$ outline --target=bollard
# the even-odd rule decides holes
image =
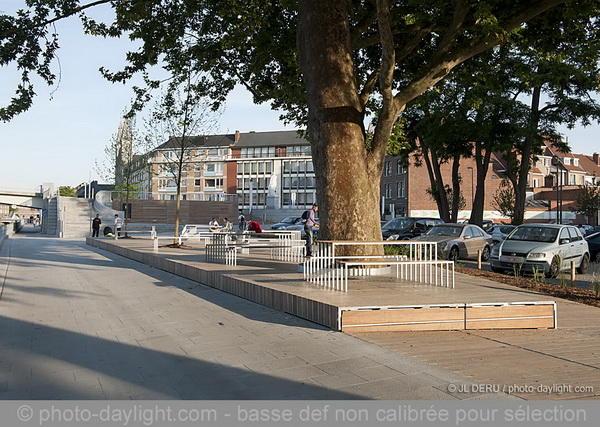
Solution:
[[[574,287],[575,285],[575,273],[576,269],[575,266],[575,262],[573,261],[571,261],[571,287]]]
[[[482,267],[482,263],[481,256],[482,252],[481,250],[477,250],[477,267],[480,271]]]
[[[154,253],[158,253],[158,239],[156,235],[153,238],[153,249]]]

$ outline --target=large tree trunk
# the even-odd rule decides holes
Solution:
[[[381,241],[381,230],[379,212],[379,183],[382,170],[384,153],[369,153],[365,147],[364,112],[359,97],[350,46],[347,3],[317,0],[306,0],[299,3],[298,44],[300,65],[303,71],[308,103],[308,131],[311,144],[316,176],[322,239],[368,241]],[[356,255],[381,251],[381,248],[371,248],[365,251],[353,250]]]
[[[458,220],[458,216],[460,209],[461,192],[460,185],[460,176],[459,172],[460,162],[460,155],[453,155],[452,174],[452,209],[450,221],[452,223],[456,223]]]
[[[422,139],[419,139],[420,146],[426,166],[428,170],[432,193],[438,207],[438,211],[441,219],[445,222],[450,222],[450,209],[445,188],[443,177],[440,166],[440,161],[435,153],[424,143]]]
[[[482,226],[483,222],[483,217],[485,202],[485,182],[491,158],[491,151],[487,150],[483,154],[482,151],[481,144],[476,144],[475,151],[476,173],[476,180],[475,195],[473,203],[472,210],[469,222],[477,225]]]
[[[530,130],[529,135],[526,139],[521,156],[518,175],[516,185],[514,188],[515,198],[515,205],[513,223],[517,225],[524,223],[526,193],[527,187],[527,179],[531,167],[534,145],[537,140],[537,136],[539,124],[541,92],[541,86],[534,87],[531,104],[531,113],[529,126]]]

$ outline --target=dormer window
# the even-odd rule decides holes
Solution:
[[[579,166],[579,159],[575,158],[574,157],[573,162],[574,166]]]
[[[566,158],[563,158],[563,161],[565,165],[569,165],[571,164],[570,161],[572,159],[568,158],[564,157]]]

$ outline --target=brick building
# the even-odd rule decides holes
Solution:
[[[256,132],[241,133],[237,131],[233,134],[191,137],[184,151],[184,169],[182,175],[182,200],[216,201],[237,198],[240,209],[304,209],[316,201],[316,187],[310,145],[294,131]],[[172,138],[154,150],[150,163],[149,183],[150,198],[156,200],[175,200],[177,190],[174,162],[178,157],[181,146],[178,139]]]

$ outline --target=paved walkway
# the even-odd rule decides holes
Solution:
[[[511,398],[503,394],[455,392],[473,384],[470,380],[418,360],[344,334],[330,331],[308,322],[106,252],[94,249],[79,241],[56,239],[33,234],[12,236],[0,250],[0,283],[3,287],[0,303],[0,399],[389,399],[452,399]]]
[[[521,398],[550,400],[559,399],[600,399],[600,309],[557,298],[558,329],[464,331],[354,334],[366,341],[435,365],[489,386],[491,390],[503,390]],[[482,287],[491,282],[484,279],[478,279]]]

